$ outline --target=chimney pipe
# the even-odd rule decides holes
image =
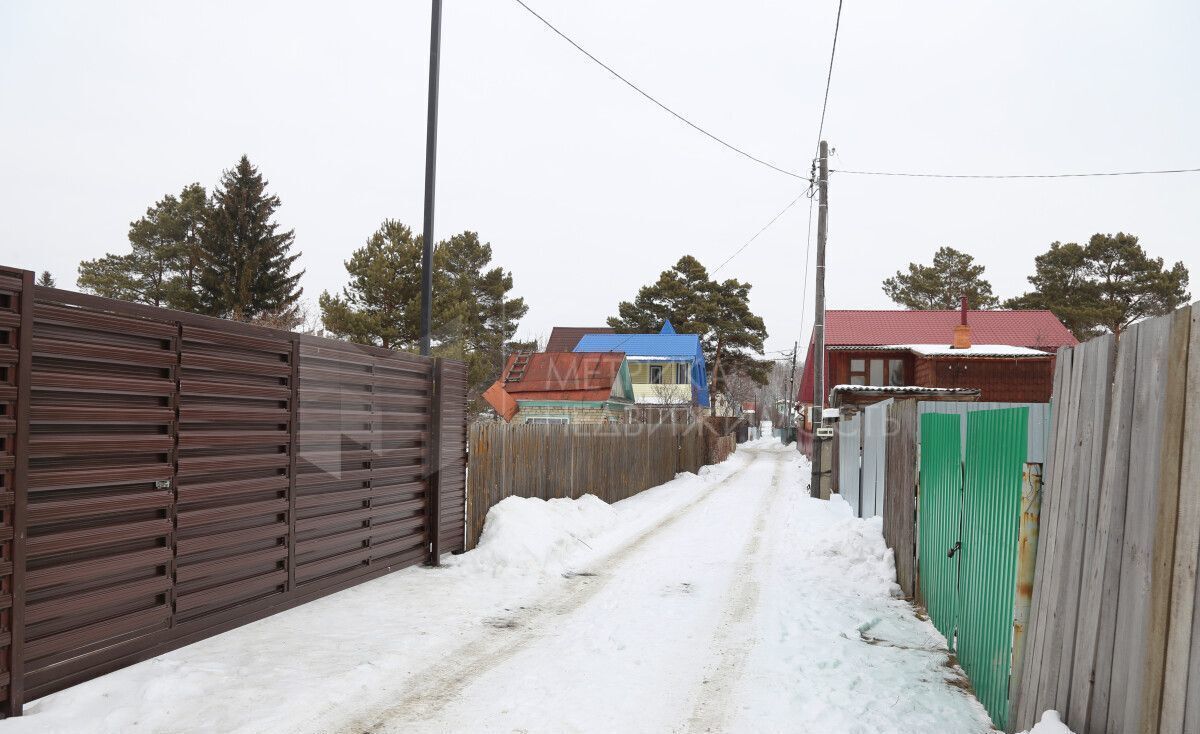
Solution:
[[[971,346],[971,331],[968,321],[968,298],[964,294],[961,299],[961,323],[954,328],[953,342],[951,346],[954,349],[969,349]]]

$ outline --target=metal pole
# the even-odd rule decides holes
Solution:
[[[828,144],[822,139],[819,146],[818,215],[816,269],[815,277],[814,364],[813,444],[812,471],[810,493],[814,498],[828,495],[825,485],[829,477],[825,471],[825,461],[828,448],[825,439],[817,437],[817,432],[823,425],[824,392],[825,342],[824,333],[825,311],[825,265],[828,205]]]
[[[791,363],[791,369],[786,396],[787,400],[785,404],[785,419],[783,428],[787,429],[795,426],[795,381],[796,365],[798,346],[798,341],[795,341],[794,346]]]
[[[426,356],[430,354],[431,341],[434,221],[438,105],[442,4],[441,0],[432,0],[427,127],[424,210],[423,229],[421,312],[420,317],[420,354]]]

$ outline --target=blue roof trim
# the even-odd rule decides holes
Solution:
[[[666,319],[659,333],[662,334],[676,334],[674,328],[669,319]]]
[[[667,358],[691,363],[691,379],[695,391],[697,404],[704,408],[709,406],[709,388],[707,382],[707,370],[699,336],[694,334],[663,333],[659,334],[590,334],[583,336],[573,351],[578,352],[622,352],[635,361],[637,357]]]

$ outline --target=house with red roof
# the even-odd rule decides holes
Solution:
[[[482,396],[505,422],[551,424],[590,424],[626,422],[626,412],[634,405],[634,393],[625,354],[621,352],[570,352],[560,353],[516,353],[510,356],[500,377]]]
[[[829,391],[839,385],[889,387],[969,388],[981,390],[980,400],[990,402],[1048,402],[1052,391],[1055,353],[1060,347],[1077,345],[1076,337],[1048,310],[968,310],[965,305],[962,310],[911,311],[905,310],[827,310],[825,325],[826,360],[824,385],[827,405]],[[797,399],[803,406],[814,404],[814,345],[811,338]]]

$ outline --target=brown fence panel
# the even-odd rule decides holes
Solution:
[[[22,656],[23,642],[24,550],[17,531],[25,526],[29,434],[27,418],[32,349],[32,312],[33,276],[31,272],[0,268],[0,714],[19,713],[24,698]]]
[[[438,360],[441,387],[434,386],[436,360],[32,285],[32,273],[0,268],[0,704],[0,714],[19,714],[23,702],[428,558],[441,504],[439,541],[445,551],[463,547],[465,365]],[[441,449],[433,460],[435,414]]]
[[[438,458],[437,473],[438,479],[439,549],[440,553],[459,552],[465,548],[466,434],[467,375],[465,363],[438,360],[437,399]]]
[[[216,616],[237,605],[283,595],[287,589],[291,342],[282,335],[231,333],[183,324],[181,328],[176,526],[175,624]]]
[[[432,362],[354,345],[303,340],[299,347],[299,417],[296,516],[296,580],[298,588],[332,584],[383,568],[414,563],[425,559],[425,458],[428,453]]]
[[[91,677],[121,655],[159,641],[171,624],[175,404],[178,333],[176,325],[81,309],[37,299],[34,309],[28,457],[24,680],[28,699],[42,695],[53,682],[73,682]]]

